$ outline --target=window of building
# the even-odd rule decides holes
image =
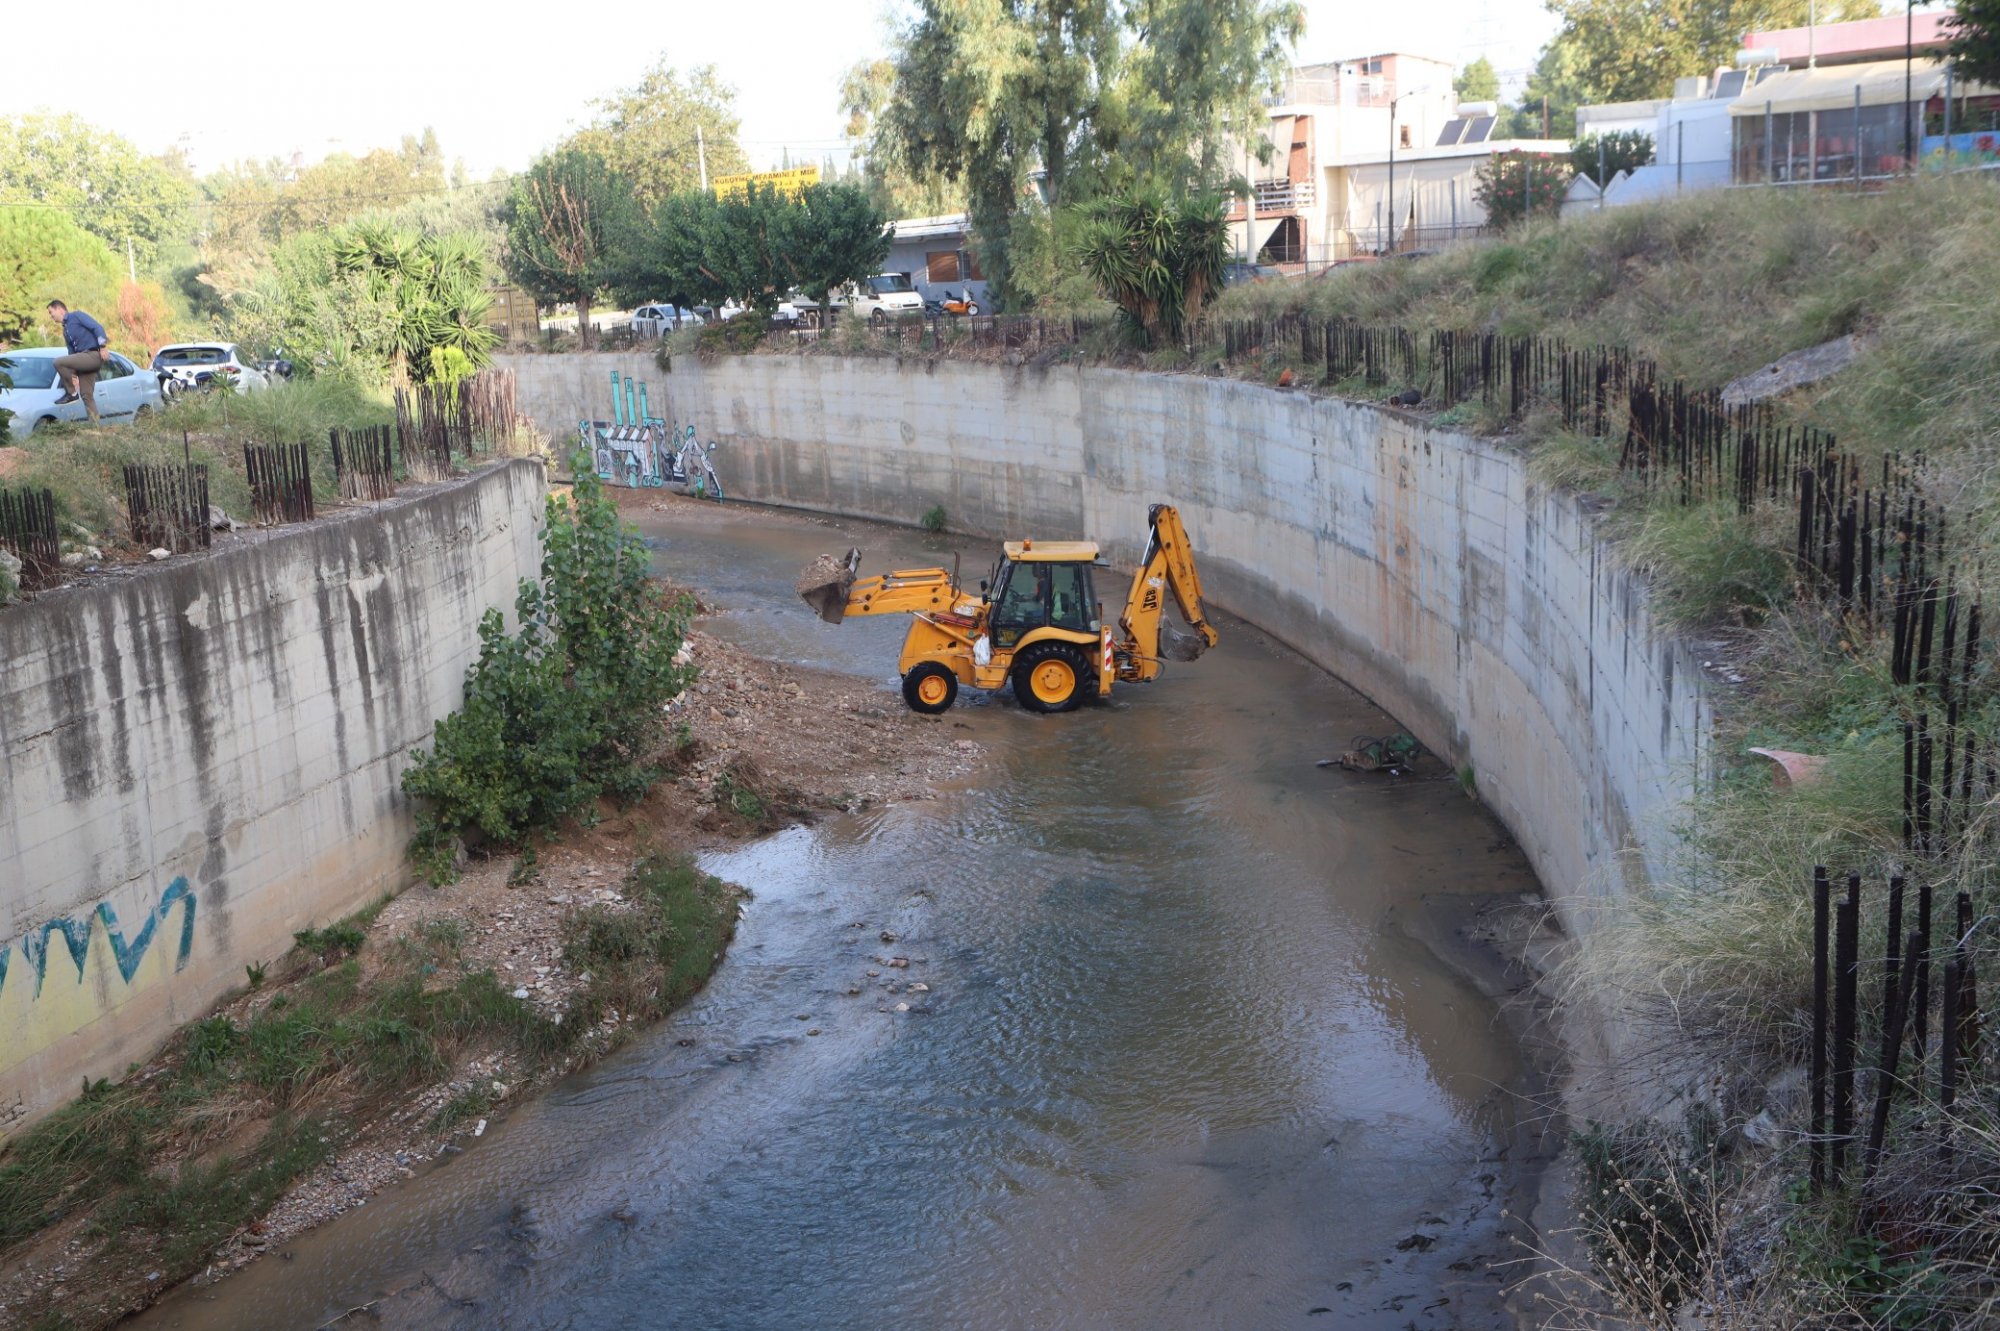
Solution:
[[[1412,130],[1411,125],[1404,124],[1399,127],[1400,131],[1400,146],[1405,149],[1413,148]]]
[[[927,280],[932,283],[946,283],[959,281],[961,276],[958,250],[930,252],[926,254]]]

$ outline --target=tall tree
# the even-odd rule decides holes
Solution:
[[[675,193],[699,187],[701,151],[705,151],[709,177],[747,171],[750,166],[737,140],[740,120],[733,110],[734,91],[720,81],[713,66],[700,66],[682,74],[662,58],[633,86],[595,103],[597,115],[593,123],[573,136],[567,145],[598,155],[627,180],[638,201],[650,208]]]
[[[858,62],[843,73],[838,90],[838,106],[845,119],[843,135],[859,153],[861,161],[858,177],[891,218],[938,216],[963,211],[967,205],[963,188],[937,174],[915,175],[907,168],[886,116],[896,94],[896,66],[894,60],[879,58]],[[833,180],[830,161],[823,170],[822,180]]]
[[[1186,190],[1217,184],[1228,130],[1254,111],[1255,96],[1281,67],[1286,49],[1300,29],[1299,9],[1286,0],[918,0],[916,20],[899,36],[892,100],[881,120],[905,167],[917,176],[939,175],[965,188],[977,247],[989,278],[1003,302],[1023,295],[1011,274],[1012,222],[1036,197],[1055,209],[1103,189],[1159,180]]]
[[[1732,62],[1746,32],[1805,25],[1812,13],[1812,0],[1546,0],[1548,9],[1564,21],[1557,39],[1574,47],[1578,80],[1605,101],[1637,100],[1670,95],[1675,77],[1702,74]],[[1880,16],[1882,0],[1828,0],[1816,10],[1819,23]]]
[[[1453,81],[1454,93],[1459,102],[1499,101],[1501,88],[1497,72],[1489,59],[1481,55],[1461,68]]]
[[[1555,138],[1567,138],[1573,134],[1577,106],[1611,99],[1585,80],[1580,47],[1574,38],[1560,33],[1542,49],[1522,93],[1521,100],[1508,117],[1504,137],[1522,139]]]
[[[1228,171],[1227,144],[1249,136],[1262,143],[1265,114],[1261,99],[1285,73],[1290,50],[1304,30],[1303,8],[1289,0],[1148,0],[1131,8],[1135,31],[1128,62],[1115,87],[1124,125],[1112,145],[1137,178],[1195,190],[1215,186]]]
[[[49,330],[44,321],[47,301],[60,298],[87,310],[94,293],[115,290],[122,266],[114,260],[106,244],[57,209],[0,206],[0,345],[38,344]],[[108,318],[110,311],[101,307],[94,311],[102,320]]]
[[[1951,36],[1949,55],[1961,78],[1973,80],[1992,86],[2000,86],[2000,0],[1957,0],[1954,12],[1943,20]]]
[[[1010,223],[1022,204],[1032,174],[1039,170],[1044,195],[1052,206],[1065,200],[1071,170],[1097,160],[1094,121],[1103,71],[1115,68],[1123,29],[1110,0],[919,0],[919,18],[900,37],[895,76],[896,95],[884,119],[907,169],[917,176],[935,174],[963,187],[988,277],[1004,298],[1011,294],[1007,257]]]
[[[866,190],[851,185],[822,183],[804,190],[778,213],[776,254],[779,268],[787,280],[820,305],[822,325],[828,316],[828,291],[851,282],[859,283],[880,270],[892,244],[884,212]]]
[[[597,296],[625,278],[642,221],[630,182],[595,153],[569,145],[537,161],[516,186],[506,212],[507,245],[504,262],[510,278],[544,304],[575,303],[581,346],[590,346],[590,309]]]
[[[179,240],[188,229],[197,187],[173,162],[146,157],[132,144],[77,116],[39,113],[0,119],[0,205],[27,203],[58,206],[68,211],[77,223],[123,256],[129,241],[137,261],[148,264],[165,244]]]

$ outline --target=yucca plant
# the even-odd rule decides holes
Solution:
[[[1148,348],[1180,340],[1211,294],[1220,289],[1226,253],[1226,224],[1220,199],[1210,196],[1172,197],[1155,187],[1091,204],[1073,256],[1109,299],[1118,305],[1137,342]]]

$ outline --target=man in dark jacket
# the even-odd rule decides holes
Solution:
[[[50,301],[47,308],[50,318],[62,328],[68,354],[54,361],[66,392],[58,401],[58,405],[76,401],[80,396],[92,423],[99,419],[94,399],[94,388],[97,375],[104,365],[108,347],[108,336],[100,323],[84,311],[70,311],[63,301]]]

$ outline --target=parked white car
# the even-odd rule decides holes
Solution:
[[[668,304],[657,303],[640,306],[630,319],[634,335],[657,338],[684,326],[699,326],[704,320],[694,309]]]
[[[25,439],[42,425],[63,421],[87,421],[87,412],[81,400],[59,405],[56,400],[64,393],[53,362],[67,353],[60,346],[0,350],[0,371],[11,384],[0,388],[0,409],[10,413],[8,428],[13,439]],[[164,400],[159,373],[141,367],[115,351],[108,354],[106,365],[96,380],[93,397],[102,420],[132,422],[160,409]]]
[[[172,378],[183,388],[205,388],[219,377],[226,378],[238,392],[256,391],[270,386],[270,377],[235,344],[215,342],[172,344],[160,348],[153,358],[152,367],[164,378]]]

